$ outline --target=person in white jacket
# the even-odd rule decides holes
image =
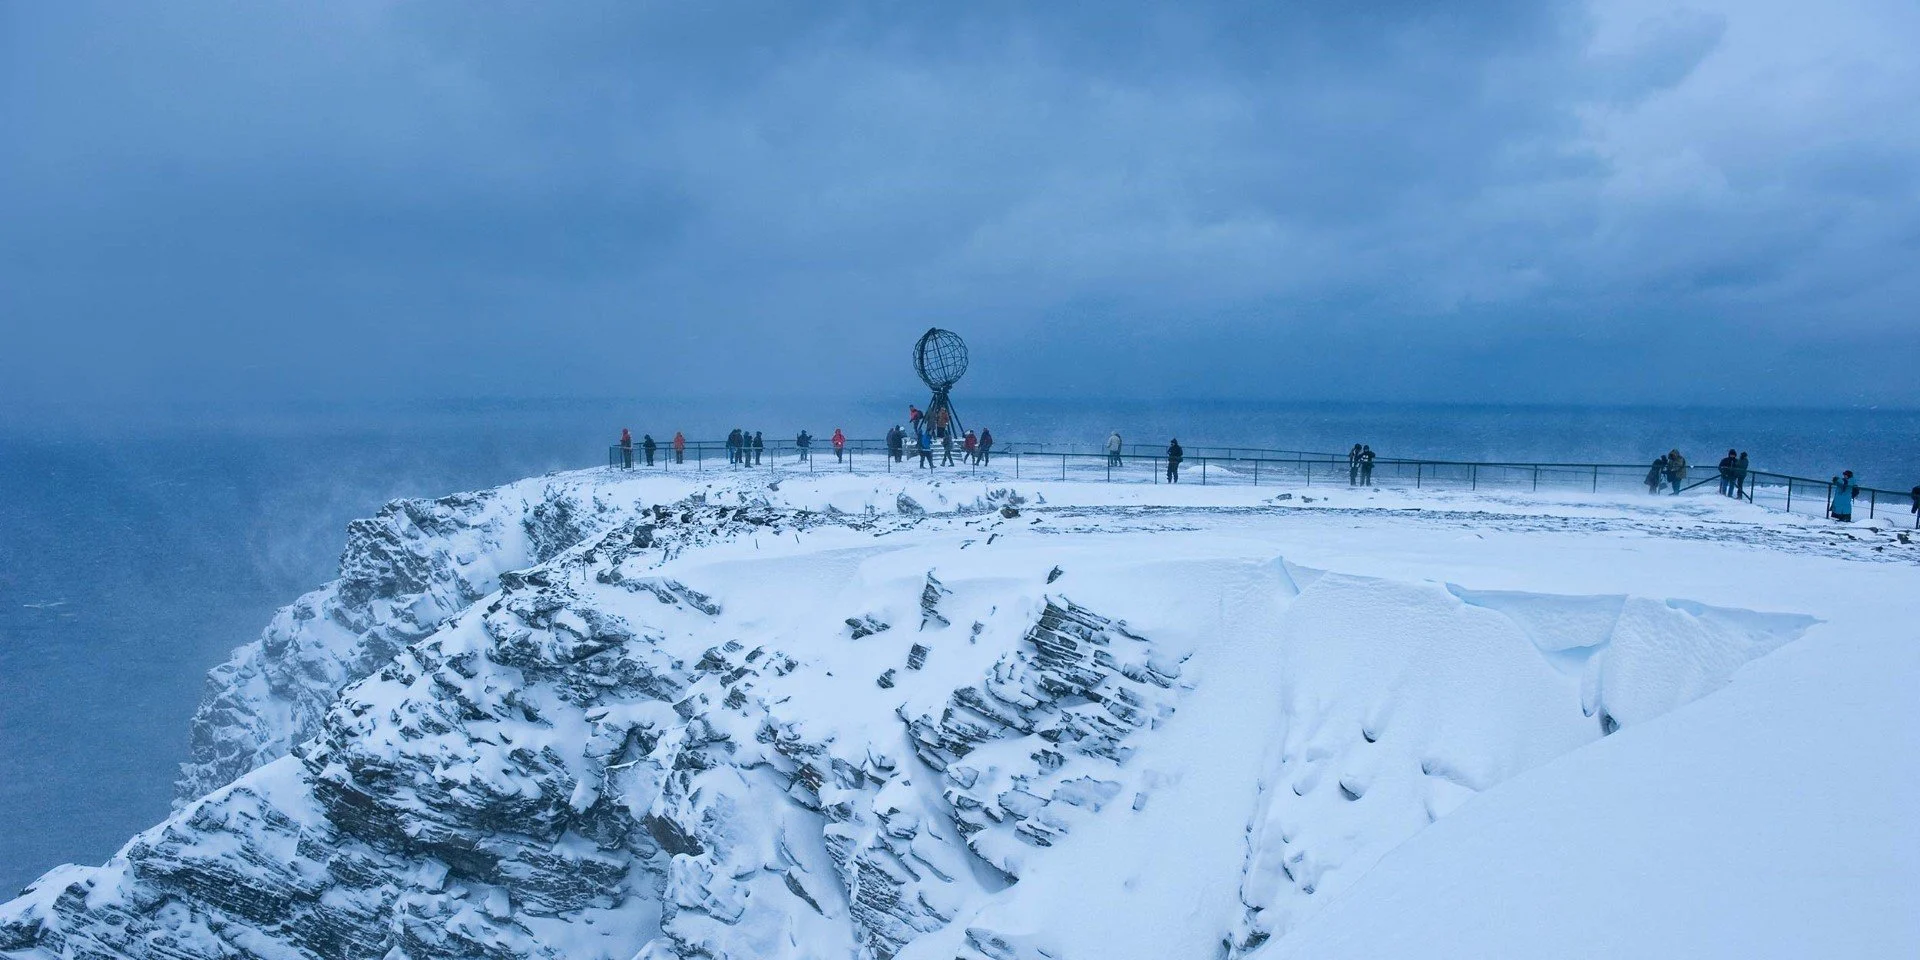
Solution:
[[[1113,431],[1107,441],[1106,447],[1109,458],[1109,466],[1120,466],[1122,462],[1121,457],[1123,443],[1120,433]]]

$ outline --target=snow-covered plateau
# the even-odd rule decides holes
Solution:
[[[1920,538],[1884,522],[1843,527],[1710,496],[1517,495],[848,476],[648,476],[584,470],[433,501],[401,501],[350,527],[339,579],[283,608],[263,634],[210,674],[173,817],[135,837],[103,867],[57,867],[0,910],[0,955],[23,958],[888,958],[940,960],[1395,957],[1920,957],[1920,575]]]

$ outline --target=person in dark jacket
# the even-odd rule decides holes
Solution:
[[[983,428],[980,434],[978,452],[978,462],[982,465],[987,465],[990,461],[991,450],[995,441],[990,430]]]
[[[1664,454],[1653,461],[1648,472],[1645,477],[1644,482],[1648,489],[1649,495],[1658,493],[1664,481],[1667,461]]]
[[[943,458],[941,466],[954,466],[953,451],[953,438],[950,431],[944,431],[941,436],[941,443],[943,451]]]
[[[633,441],[629,429],[622,427],[619,443],[621,453],[623,469],[631,469],[633,465]]]
[[[1355,443],[1349,453],[1349,483],[1350,487],[1358,485],[1362,448],[1361,444]]]
[[[741,432],[736,428],[727,435],[724,442],[729,464],[734,465],[738,464],[741,442]]]
[[[1719,493],[1723,496],[1733,496],[1734,479],[1737,462],[1737,452],[1731,448],[1717,465],[1719,477]]]
[[[757,466],[761,463],[764,450],[764,441],[762,432],[756,431],[753,435],[751,443],[753,464]]]
[[[795,442],[798,450],[798,458],[796,462],[803,463],[810,461],[810,447],[812,440],[811,436],[803,429],[797,434]]]
[[[1846,470],[1841,476],[1832,478],[1832,491],[1829,512],[1830,517],[1839,522],[1851,522],[1853,518],[1853,501],[1859,490],[1852,471]]]
[[[895,463],[903,462],[906,436],[904,430],[898,425],[894,425],[888,433],[888,448],[892,458]]]
[[[1747,483],[1750,467],[1750,462],[1747,452],[1741,451],[1736,459],[1734,470],[1735,484],[1735,490],[1734,494],[1736,498],[1749,499],[1747,488]]]
[[[654,465],[657,446],[656,441],[648,434],[643,436],[642,448],[643,447],[645,465],[650,467]]]
[[[1371,477],[1374,467],[1375,455],[1369,444],[1362,447],[1360,458],[1360,485],[1371,487]]]
[[[1168,483],[1177,483],[1180,464],[1184,457],[1184,451],[1175,437],[1170,443],[1166,453],[1166,478]]]

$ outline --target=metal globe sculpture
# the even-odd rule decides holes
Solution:
[[[949,398],[951,389],[968,369],[969,355],[964,341],[957,333],[932,327],[915,344],[913,358],[916,372],[934,393],[925,414],[930,435],[937,437],[957,437],[965,433]]]
[[[964,340],[953,332],[932,327],[917,342],[914,349],[914,365],[919,376],[929,387],[937,391],[948,390],[959,381],[968,368],[969,356]]]

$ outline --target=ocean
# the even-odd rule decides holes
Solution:
[[[854,437],[877,437],[906,415],[906,402],[752,402],[502,402],[393,407],[163,412],[105,429],[97,423],[14,422],[0,429],[0,824],[0,890],[13,890],[62,862],[101,862],[135,832],[164,818],[205,672],[259,632],[276,608],[333,576],[345,524],[397,496],[438,496],[558,469],[600,466],[622,425],[664,441],[676,431],[714,440],[736,425],[785,439],[802,427],[823,438],[839,427]],[[1676,445],[1697,463],[1712,463],[1728,446],[1751,451],[1754,468],[1820,478],[1850,468],[1868,485],[1904,490],[1920,482],[1920,412],[1328,404],[974,400],[956,400],[967,425],[991,427],[1000,442],[1097,447],[1113,429],[1138,443],[1340,451],[1361,441],[1388,457],[1642,463]]]

